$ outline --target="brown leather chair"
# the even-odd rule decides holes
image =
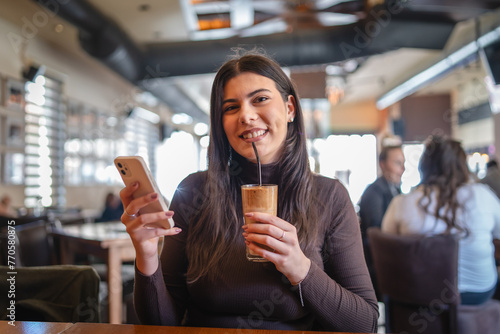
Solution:
[[[492,300],[482,305],[474,306],[460,305],[460,295],[457,286],[458,250],[458,240],[452,236],[400,236],[383,233],[379,228],[369,228],[368,233],[379,288],[385,304],[386,332],[395,333],[403,332],[412,333],[454,333],[473,334],[498,333],[500,328],[500,301]]]

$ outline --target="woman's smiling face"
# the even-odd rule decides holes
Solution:
[[[222,120],[224,130],[231,146],[236,152],[247,159],[255,162],[256,158],[251,142],[255,142],[261,162],[266,165],[277,161],[283,148],[287,132],[287,123],[295,116],[295,98],[290,95],[285,102],[272,79],[250,72],[245,72],[229,80],[224,87],[224,94],[222,106],[223,116]]]

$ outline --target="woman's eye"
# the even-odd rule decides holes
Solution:
[[[223,109],[224,114],[225,112],[229,112],[237,108],[236,107],[236,106],[231,105],[226,107]]]
[[[260,96],[256,98],[255,97],[255,102],[262,102],[268,100],[269,98],[265,96]]]

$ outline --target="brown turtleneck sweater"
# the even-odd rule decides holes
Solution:
[[[157,272],[148,277],[136,270],[135,291],[135,309],[142,323],[156,325],[180,325],[206,327],[336,331],[373,333],[377,330],[378,306],[364,259],[358,220],[346,189],[339,181],[320,176],[314,176],[313,199],[310,204],[318,207],[319,224],[324,232],[318,244],[322,246],[307,255],[311,260],[311,269],[299,288],[291,285],[272,263],[253,263],[246,260],[244,238],[239,239],[238,244],[230,245],[229,258],[225,261],[220,279],[214,283],[202,278],[194,283],[187,283],[185,278],[188,266],[185,250],[190,218],[203,199],[201,191],[207,176],[206,172],[199,172],[189,176],[181,182],[169,208],[175,212],[174,221],[183,230],[180,234],[165,238],[160,264]],[[256,183],[258,179],[256,165],[244,160],[237,171],[242,183]],[[276,183],[277,168],[271,165],[263,166],[263,183]],[[242,218],[241,205],[238,210]]]

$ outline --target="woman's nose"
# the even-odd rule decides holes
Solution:
[[[258,116],[255,110],[252,106],[247,104],[243,104],[240,108],[239,119],[240,117],[240,122],[243,124],[247,124],[257,119]]]

